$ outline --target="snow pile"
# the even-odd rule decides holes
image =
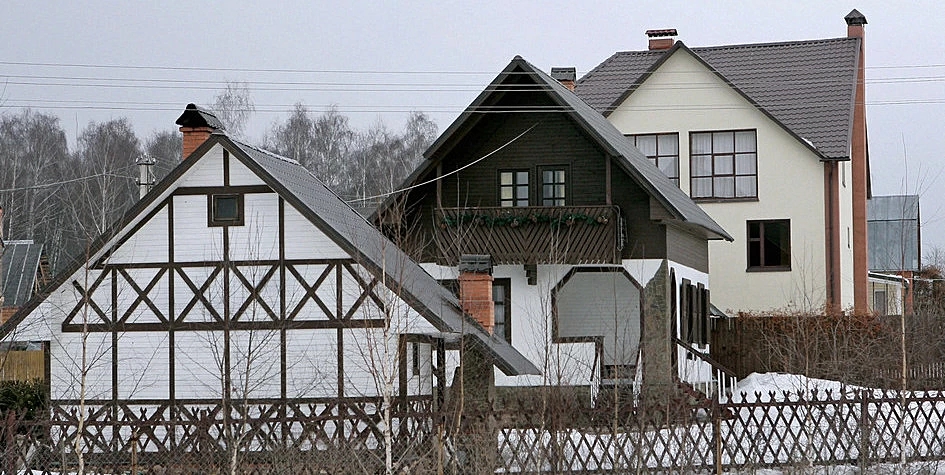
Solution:
[[[828,390],[832,398],[839,398],[840,394],[852,395],[853,392],[862,388],[834,381],[807,377],[802,375],[783,373],[753,373],[738,382],[732,396],[732,402],[784,401],[786,392],[795,397],[799,394],[810,395],[816,391],[818,399],[825,399]]]

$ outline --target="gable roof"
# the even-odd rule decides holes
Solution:
[[[173,190],[175,182],[215,145],[219,144],[244,165],[255,173],[271,188],[350,255],[361,265],[393,290],[409,305],[440,331],[462,334],[470,345],[483,351],[507,375],[541,374],[537,367],[500,337],[488,334],[477,322],[462,311],[455,296],[427,273],[401,250],[297,162],[237,141],[220,132],[214,133],[147,195],[130,209],[122,219],[92,245],[90,255],[96,258],[127,231],[131,224],[148,214]],[[0,327],[0,339],[9,334],[44,297],[45,291]],[[81,263],[61,276],[46,289],[52,290],[61,285],[85,264]]]
[[[700,228],[711,238],[733,240],[724,230],[654,165],[619,131],[602,115],[568,89],[547,74],[530,64],[520,56],[516,56],[505,68],[424,153],[425,159],[407,179],[401,189],[416,185],[419,179],[435,168],[439,155],[455,143],[454,136],[472,127],[490,111],[495,110],[488,104],[497,94],[514,94],[516,90],[533,92],[535,87],[522,87],[510,81],[526,76],[557,105],[553,108],[542,108],[541,111],[566,113],[636,182],[683,224]],[[378,209],[372,217],[389,206],[395,198],[390,196]]]
[[[21,307],[32,297],[36,282],[36,278],[42,254],[42,244],[35,243],[31,240],[19,240],[17,241],[6,241],[3,250],[2,262],[0,262],[0,272],[2,272],[2,287],[3,307]]]
[[[607,116],[629,97],[666,59],[682,49],[693,55],[760,110],[824,159],[848,160],[860,45],[860,38],[837,38],[816,40],[689,48],[679,41],[669,50],[617,52],[577,81],[575,93],[603,115]]]

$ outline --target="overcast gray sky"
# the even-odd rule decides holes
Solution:
[[[399,130],[410,110],[429,112],[442,131],[516,54],[547,71],[554,66],[575,66],[580,76],[618,50],[646,49],[645,29],[677,27],[680,39],[690,46],[699,46],[839,37],[847,35],[843,17],[854,7],[866,16],[868,126],[874,194],[921,193],[924,247],[945,247],[945,129],[945,16],[938,2],[841,1],[740,2],[647,1],[609,2],[585,0],[555,3],[534,1],[420,2],[317,1],[265,2],[251,1],[73,2],[42,3],[10,0],[0,5],[0,112],[27,107],[59,115],[73,145],[76,135],[88,122],[128,116],[140,138],[171,126],[186,102],[209,103],[226,80],[247,81],[258,109],[249,127],[250,140],[261,141],[266,130],[298,101],[319,112],[334,103],[360,129],[380,120]]]

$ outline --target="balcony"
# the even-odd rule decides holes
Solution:
[[[574,207],[513,207],[447,208],[435,212],[436,225],[435,238],[441,264],[456,265],[460,255],[474,253],[491,255],[494,264],[575,264],[616,263],[620,261],[622,217],[617,206],[578,206]]]

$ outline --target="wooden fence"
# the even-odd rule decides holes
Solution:
[[[477,448],[471,446],[472,436],[450,426],[422,400],[393,409],[390,425],[383,421],[380,401],[263,404],[236,408],[228,415],[218,408],[200,409],[184,404],[175,410],[99,406],[87,412],[81,432],[77,425],[79,413],[64,407],[55,408],[52,419],[38,422],[19,421],[9,414],[0,426],[0,449],[7,473],[30,468],[37,474],[71,472],[77,468],[76,441],[83,452],[86,473],[144,473],[162,471],[213,473],[232,470],[242,473],[376,473],[383,470],[386,444],[391,444],[395,469],[420,473],[441,469],[446,473],[482,473],[481,465],[486,459],[496,472],[543,473],[713,472],[750,470],[769,467],[857,466],[862,471],[873,465],[906,462],[911,470],[945,460],[945,395],[856,390],[839,393],[824,392],[755,394],[702,409],[683,409],[671,417],[664,411],[629,406],[582,410],[564,407],[538,414],[495,414],[496,428]],[[484,435],[481,426],[471,434]],[[166,417],[173,411],[177,420]]]
[[[945,340],[941,340],[943,318],[908,317],[904,332],[899,316],[833,316],[796,314],[798,315],[752,316],[713,320],[710,341],[710,355],[722,365],[731,370],[741,379],[754,372],[786,372],[840,381],[850,384],[873,387],[901,388],[903,337],[905,337],[907,389],[928,390],[945,388]]]
[[[36,379],[45,379],[45,359],[43,350],[19,351],[14,351],[0,351],[0,381],[28,381]]]

